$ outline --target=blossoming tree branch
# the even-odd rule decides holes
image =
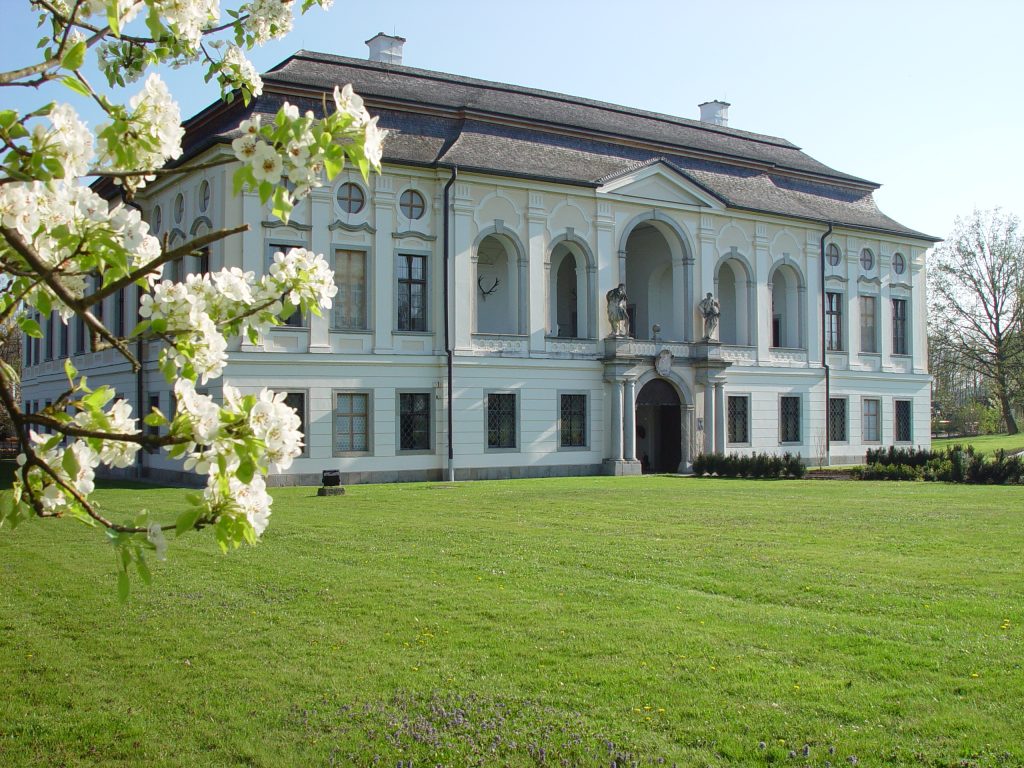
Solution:
[[[65,324],[76,316],[88,328],[92,350],[114,349],[137,371],[143,363],[131,350],[137,340],[160,345],[159,368],[173,387],[176,408],[172,418],[157,410],[133,416],[132,406],[106,386],[92,387],[67,360],[67,389],[42,411],[25,413],[13,395],[19,376],[11,365],[0,361],[0,398],[11,415],[21,446],[14,486],[0,498],[0,527],[32,517],[72,517],[105,531],[117,553],[121,594],[127,594],[130,568],[149,580],[146,553],[164,556],[166,532],[212,528],[223,550],[256,541],[267,525],[272,503],[263,479],[272,463],[286,469],[303,448],[299,417],[279,393],[244,394],[225,384],[221,403],[195,389],[223,373],[229,336],[244,335],[253,341],[296,311],[321,314],[338,291],[324,257],[301,248],[277,254],[266,276],[231,268],[174,282],[161,279],[164,264],[243,231],[246,227],[210,232],[174,248],[152,234],[130,198],[159,175],[190,173],[210,164],[165,165],[181,157],[183,133],[179,109],[158,74],[146,72],[155,65],[193,65],[221,87],[222,98],[248,101],[262,92],[262,81],[244,51],[289,32],[295,11],[329,7],[333,0],[250,0],[222,13],[219,0],[30,0],[44,34],[38,62],[0,74],[0,88],[31,88],[40,94],[40,107],[26,114],[0,109],[0,263],[7,282],[0,295],[0,323],[14,317],[28,337],[43,335],[33,315],[56,313]],[[286,103],[270,120],[256,114],[242,123],[234,147],[234,192],[252,191],[285,222],[296,202],[353,163],[365,177],[380,165],[383,134],[350,87],[335,90],[333,107],[320,118]],[[132,466],[140,449],[165,451],[186,469],[207,477],[204,492],[190,496],[190,509],[171,521],[144,510],[128,521],[110,518],[92,498],[97,468]],[[98,303],[132,284],[139,286],[141,321],[128,336],[120,337],[104,324]],[[85,77],[82,67],[91,55],[114,93],[139,86],[125,103],[98,92]],[[91,130],[64,99],[93,101],[102,110],[103,122]],[[113,204],[83,182],[104,177],[120,186],[122,201]],[[139,418],[159,431],[140,429]]]

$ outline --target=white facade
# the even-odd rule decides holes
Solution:
[[[389,164],[368,182],[346,173],[298,205],[288,226],[275,222],[254,195],[230,196],[231,165],[156,183],[139,202],[148,220],[175,244],[203,231],[247,223],[250,230],[210,248],[209,269],[237,266],[260,274],[273,250],[304,245],[336,262],[340,291],[334,311],[270,331],[257,346],[235,339],[223,381],[250,392],[266,386],[291,393],[304,418],[307,445],[304,455],[273,483],[318,483],[323,469],[341,469],[343,482],[454,478],[459,479],[686,470],[697,452],[798,452],[810,464],[829,452],[832,463],[861,462],[867,448],[889,445],[928,446],[930,397],[925,328],[925,253],[930,241],[837,226],[826,240],[825,286],[822,291],[820,245],[827,226],[795,218],[733,210],[663,162],[646,163],[595,188],[460,171]],[[110,351],[84,352],[74,324],[65,335],[57,324],[48,338],[28,345],[23,395],[30,410],[42,407],[62,390],[64,354],[95,383],[110,383],[140,410],[173,410],[169,385],[155,368],[156,348],[139,378]],[[635,338],[611,338],[604,294],[622,282],[627,288]],[[703,344],[703,320],[696,304],[710,291],[723,307],[716,340]],[[140,474],[172,480],[179,465],[159,454],[141,455]],[[103,312],[110,324],[124,311],[127,331],[134,325],[135,299],[110,297]],[[830,294],[828,323],[838,331],[822,361],[822,294]],[[453,388],[448,392],[444,288],[447,280]],[[449,183],[449,266],[445,270],[444,188]],[[192,256],[177,275],[207,266]],[[216,145],[197,159],[209,159],[229,150]],[[830,369],[828,399],[824,361]]]

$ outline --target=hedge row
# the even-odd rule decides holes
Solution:
[[[799,454],[792,454],[787,452],[781,456],[766,453],[762,454],[754,453],[748,456],[735,454],[699,454],[693,461],[693,472],[699,476],[707,475],[723,477],[770,478],[802,478],[807,470]]]
[[[946,449],[933,451],[906,449],[890,449],[868,450],[866,458],[867,466],[858,472],[860,478],[867,480],[918,480],[976,484],[1019,484],[1024,482],[1024,460],[1019,456],[1007,456],[1004,450],[995,451],[991,460],[986,459],[985,453],[975,451],[972,446],[956,445]]]

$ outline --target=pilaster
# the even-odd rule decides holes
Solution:
[[[473,265],[471,261],[473,254],[473,209],[470,184],[463,182],[456,182],[452,189],[453,224],[452,229],[453,261],[451,273],[448,277],[450,284],[450,299],[453,328],[454,349],[467,350],[472,347],[473,311],[475,285]]]
[[[396,315],[394,303],[396,291],[396,281],[394,243],[392,234],[395,230],[395,200],[393,179],[387,174],[376,176],[373,200],[373,211],[375,231],[373,238],[374,247],[373,260],[374,267],[373,282],[375,286],[373,308],[374,348],[376,352],[389,352],[393,347],[393,333],[396,323]]]
[[[310,196],[311,251],[323,255],[333,269],[334,263],[334,255],[331,248],[331,239],[329,227],[333,204],[330,186],[313,190]],[[327,353],[331,350],[329,330],[332,310],[328,309],[321,316],[310,314],[309,352],[314,353]]]
[[[598,338],[604,338],[612,331],[605,309],[604,298],[607,292],[619,284],[619,257],[614,240],[614,220],[610,201],[598,200],[596,204],[597,211],[595,222],[597,241],[596,261],[598,266],[595,302],[593,309],[596,314],[596,321],[594,325]]]
[[[529,333],[529,345],[531,352],[545,352],[546,348],[545,338],[548,325],[545,296],[547,271],[545,254],[547,238],[546,234],[547,214],[543,193],[532,190],[528,192],[527,222],[528,226],[528,238],[527,271],[520,270],[520,274],[528,273],[528,286],[520,286],[526,288],[525,297],[521,292],[519,300],[527,302],[528,309],[527,326],[519,331]]]

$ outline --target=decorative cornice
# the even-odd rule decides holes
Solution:
[[[299,231],[310,231],[313,229],[312,225],[295,222],[290,222],[286,223],[281,221],[273,220],[261,222],[261,226],[266,229],[290,228]]]
[[[338,219],[328,226],[328,230],[333,232],[340,229],[347,232],[355,232],[364,231],[370,234],[376,234],[376,229],[366,222],[363,222],[357,225],[348,224]]]
[[[408,238],[417,239],[430,242],[436,241],[437,237],[434,235],[430,235],[410,230],[392,233],[393,239],[398,240]]]

